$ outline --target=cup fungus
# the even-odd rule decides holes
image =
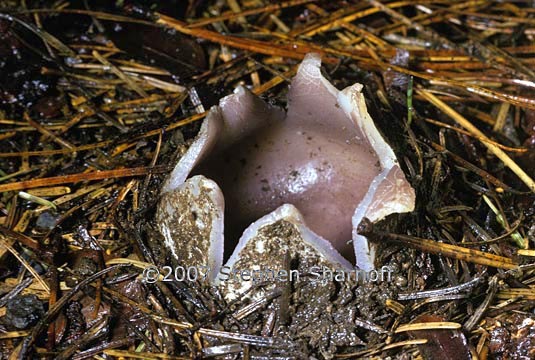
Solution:
[[[375,250],[364,237],[357,234],[356,229],[363,217],[375,222],[390,214],[408,212],[414,209],[415,194],[400,168],[393,151],[380,134],[367,111],[360,83],[339,91],[320,74],[320,56],[309,53],[301,64],[289,90],[287,112],[266,103],[243,87],[238,87],[234,94],[221,99],[219,106],[213,107],[204,121],[196,139],[179,161],[164,185],[157,213],[157,220],[166,245],[184,266],[202,264],[214,269],[220,268],[223,260],[224,237],[235,237],[244,232],[226,265],[232,267],[244,257],[270,256],[269,264],[280,260],[284,252],[303,251],[314,254],[311,261],[323,261],[351,270],[352,265],[348,260],[355,256],[358,267],[364,270],[374,269]],[[270,225],[279,224],[269,234],[264,230]],[[286,225],[293,227],[290,231],[282,231]],[[285,241],[284,236],[293,240]]]

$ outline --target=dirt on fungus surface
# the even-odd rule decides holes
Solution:
[[[429,257],[421,254],[414,265],[414,258],[405,250],[399,249],[383,267],[389,271],[382,276],[378,268],[378,276],[372,279],[364,279],[365,273],[357,281],[349,276],[339,281],[333,280],[334,276],[327,276],[319,280],[305,271],[299,271],[299,281],[261,281],[246,293],[252,300],[239,298],[229,302],[223,299],[217,288],[205,287],[199,292],[212,293],[213,306],[221,306],[228,315],[219,321],[219,327],[241,334],[275,334],[280,343],[275,344],[283,349],[264,349],[256,354],[264,356],[282,356],[292,358],[306,358],[308,354],[319,354],[326,359],[333,358],[340,354],[340,349],[358,348],[370,344],[382,344],[385,335],[395,320],[391,315],[391,311],[385,305],[389,299],[396,299],[399,292],[406,292],[410,277],[415,283],[414,289],[423,288],[426,281],[435,271]],[[269,238],[292,237],[295,230],[293,225],[282,223],[273,224],[261,229],[262,237]],[[226,343],[215,338],[211,338],[211,344],[215,346]],[[244,264],[253,264],[257,264],[254,259],[244,259]],[[291,271],[299,266],[294,262],[290,266]],[[277,260],[273,259],[272,267],[277,268]],[[244,311],[253,304],[254,311]],[[153,246],[160,246],[157,240]],[[197,311],[192,305],[191,312]],[[300,262],[297,256],[296,262]]]
[[[535,174],[535,112],[529,65],[534,59],[532,30],[525,26],[532,10],[522,3],[469,2],[463,5],[438,1],[392,9],[377,1],[288,1],[276,6],[268,2],[157,1],[0,1],[0,357],[69,359],[138,357],[255,359],[442,358],[451,351],[439,352],[436,348],[462,346],[460,353],[493,359],[534,358],[534,294],[535,198],[527,183],[488,148],[489,141],[468,130],[451,117],[450,107],[485,134],[532,178]],[[286,85],[304,55],[312,51],[323,52],[323,74],[339,89],[357,82],[363,83],[368,109],[377,126],[394,149],[407,178],[418,192],[415,212],[391,217],[367,230],[380,247],[377,263],[391,270],[390,280],[359,283],[349,280],[316,282],[306,275],[299,281],[259,283],[249,291],[250,298],[225,299],[220,289],[202,281],[147,281],[146,269],[181,266],[166,249],[154,218],[163,180],[197,134],[206,110],[239,85],[245,85],[271,103],[285,107]],[[266,230],[265,238],[292,237],[285,223]],[[300,268],[299,253],[287,262],[289,269]],[[429,101],[428,91],[445,104]],[[435,348],[423,343],[432,338]]]

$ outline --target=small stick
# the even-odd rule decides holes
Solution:
[[[37,122],[30,118],[27,112],[24,112],[23,116],[26,121],[33,127],[38,131],[44,135],[50,137],[53,141],[67,149],[71,150],[76,147],[67,141],[57,136]]]
[[[258,40],[246,39],[235,36],[222,34],[202,28],[189,28],[185,23],[168,16],[162,14],[156,13],[158,17],[157,24],[163,25],[174,29],[181,33],[204,39],[220,44],[256,53],[260,53],[265,55],[286,57],[301,60],[308,52],[317,52],[321,54],[325,53],[323,48],[310,44],[309,45],[285,44],[281,45]],[[325,57],[322,62],[329,63],[337,63],[337,59],[330,57]]]
[[[0,185],[0,192],[21,190],[31,188],[64,184],[70,183],[74,183],[82,181],[101,180],[105,179],[146,175],[150,173],[162,173],[169,170],[167,166],[157,166],[153,167],[147,167],[127,168],[119,169],[76,174],[61,176],[35,179]]]
[[[125,82],[129,87],[142,97],[148,97],[148,94],[130,78],[121,70],[110,62],[103,56],[99,54],[96,50],[93,50],[92,55],[100,62],[119,78]]]
[[[190,28],[205,26],[217,22],[234,19],[235,18],[258,14],[268,12],[273,12],[289,7],[291,7],[316,1],[317,0],[292,0],[279,3],[267,5],[267,6],[245,10],[237,13],[233,12],[227,12],[219,16],[211,17],[204,19],[200,19],[194,22],[186,26]]]
[[[519,267],[519,263],[510,258],[459,246],[411,236],[398,234],[375,232],[373,228],[373,224],[367,219],[363,219],[358,228],[359,234],[372,238],[375,236],[400,243],[422,251],[472,263],[504,269],[511,270]]]
[[[432,142],[431,145],[434,149],[448,155],[457,163],[461,166],[475,173],[485,180],[496,186],[499,189],[518,193],[518,191],[512,188],[508,185],[504,183],[487,172],[479,168],[473,164],[467,161],[460,156],[452,152],[440,145]],[[499,193],[501,190],[497,190]]]

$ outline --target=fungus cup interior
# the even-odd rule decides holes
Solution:
[[[163,192],[170,193],[185,186],[195,187],[193,181],[201,181],[210,188],[209,196],[212,206],[224,208],[215,225],[213,217],[209,236],[219,236],[217,250],[210,244],[212,251],[222,251],[222,228],[224,228],[227,250],[234,248],[227,241],[235,241],[251,223],[285,204],[293,204],[301,214],[307,227],[323,239],[328,239],[343,256],[352,261],[356,257],[359,267],[366,269],[373,268],[374,251],[365,238],[356,233],[356,227],[364,216],[375,222],[392,213],[412,211],[414,206],[414,192],[399,167],[393,151],[380,135],[368,113],[361,91],[362,85],[356,84],[340,92],[322,76],[320,69],[320,56],[310,53],[304,60],[290,86],[287,112],[268,104],[241,86],[233,94],[222,99],[219,106],[212,108],[204,122],[196,140],[174,169],[164,187]],[[162,230],[167,241],[173,237],[168,228]]]

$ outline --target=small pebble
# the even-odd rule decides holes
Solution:
[[[44,315],[45,311],[43,303],[39,300],[37,296],[33,294],[21,295],[9,300],[6,307],[6,314],[3,319],[4,324],[8,327],[20,330],[26,329],[33,325]]]

